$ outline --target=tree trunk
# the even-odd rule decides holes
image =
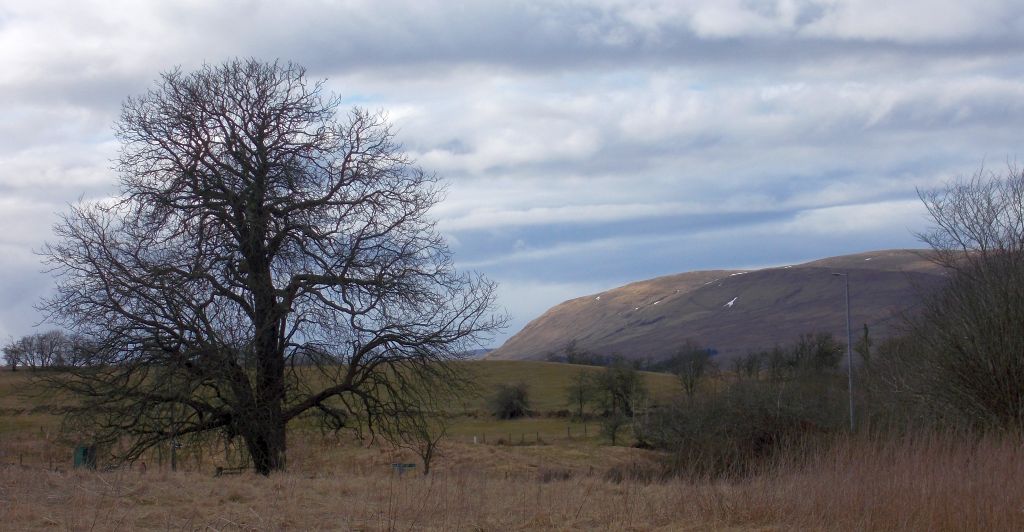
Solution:
[[[286,447],[285,424],[279,420],[275,423],[270,422],[259,423],[253,433],[244,436],[253,464],[255,471],[263,475],[268,475],[273,471],[279,471],[284,469],[286,464]]]
[[[270,264],[260,238],[253,238],[251,255],[248,261],[252,272],[249,282],[254,301],[254,321],[256,326],[254,344],[256,363],[255,418],[252,423],[253,433],[246,439],[256,471],[267,476],[272,471],[285,469],[286,423],[282,413],[282,406],[285,400],[284,361],[278,333],[282,318],[274,292],[274,287]]]

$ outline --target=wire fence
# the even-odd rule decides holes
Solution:
[[[482,431],[464,436],[457,436],[460,440],[474,444],[505,445],[544,445],[558,441],[591,439],[598,436],[598,427],[594,425],[583,424],[581,425],[567,425],[564,432],[538,431],[493,431]]]

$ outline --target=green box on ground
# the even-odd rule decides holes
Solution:
[[[75,447],[74,454],[74,468],[83,468],[96,469],[96,445],[79,445]]]

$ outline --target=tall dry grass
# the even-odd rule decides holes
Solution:
[[[704,506],[710,516],[729,524],[760,525],[782,524],[788,527],[811,529],[878,530],[1024,530],[1024,450],[1019,437],[993,436],[978,439],[968,435],[932,435],[887,439],[839,440],[807,457],[785,456],[755,477],[703,491]]]
[[[752,529],[855,530],[1024,530],[1024,451],[1018,438],[993,436],[975,440],[968,436],[935,436],[882,440],[841,440],[809,454],[782,457],[747,479],[654,482],[642,479],[652,463],[633,463],[625,453],[603,469],[546,461],[538,450],[450,444],[432,476],[394,475],[387,464],[396,458],[383,449],[335,449],[348,458],[317,457],[332,450],[324,447],[297,449],[309,459],[295,461],[292,471],[265,478],[248,474],[215,478],[207,472],[127,471],[101,473],[9,466],[0,470],[0,527],[13,530],[48,529],[86,530],[185,529],[243,530],[315,529],[326,530],[522,530],[601,529],[628,530]],[[625,474],[609,474],[608,467]]]

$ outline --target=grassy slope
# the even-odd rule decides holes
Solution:
[[[492,360],[484,360],[465,363],[481,393],[481,397],[475,398],[475,406],[485,409],[486,395],[500,384],[513,384],[521,382],[528,384],[532,410],[544,413],[568,409],[565,390],[574,376],[581,372],[591,374],[602,371],[604,368],[549,362]],[[680,387],[676,378],[670,375],[658,373],[642,372],[649,391],[657,398],[665,398]]]
[[[569,300],[554,306],[487,356],[492,359],[544,359],[547,354],[560,351],[570,340],[576,340],[576,348],[606,355],[617,353],[627,357],[663,359],[689,338],[719,351],[718,358],[725,361],[750,351],[792,342],[801,334],[812,332],[831,332],[838,337],[845,337],[845,312],[842,281],[831,275],[837,271],[850,272],[852,324],[868,324],[876,341],[894,332],[899,312],[911,311],[923,293],[943,282],[938,268],[911,250],[889,250],[832,258],[799,265],[750,271],[699,271],[656,278]]]
[[[33,373],[26,371],[11,372],[5,370],[0,372],[0,438],[12,435],[22,435],[28,431],[56,432],[60,425],[59,418],[48,413],[46,397],[39,394],[32,386],[31,378]]]
[[[468,398],[453,410],[471,414],[454,418],[448,432],[454,440],[472,442],[474,437],[491,442],[510,440],[514,443],[542,441],[547,442],[572,438],[579,442],[586,441],[596,444],[599,427],[596,421],[581,422],[572,420],[566,415],[571,408],[567,403],[566,388],[577,373],[595,374],[604,368],[547,362],[484,360],[464,363],[477,389],[476,395]],[[527,384],[532,409],[538,416],[521,419],[502,421],[487,415],[487,398],[501,384],[515,384],[521,382]],[[654,400],[666,399],[680,387],[675,376],[660,373],[642,372],[646,384]]]
[[[488,396],[500,384],[527,383],[530,394],[531,409],[545,415],[568,408],[565,389],[573,377],[580,372],[591,374],[604,370],[598,367],[531,361],[498,361],[485,360],[458,363],[468,372],[469,379],[475,386],[475,393],[461,398],[450,407],[453,414],[470,412],[478,415],[486,410]],[[31,381],[33,372],[23,370],[18,372],[0,371],[0,434],[14,430],[19,426],[44,424],[50,427],[55,423],[55,417],[45,413],[45,397],[39,396]],[[641,372],[649,389],[655,398],[665,398],[678,389],[678,381],[671,375],[648,372]]]

